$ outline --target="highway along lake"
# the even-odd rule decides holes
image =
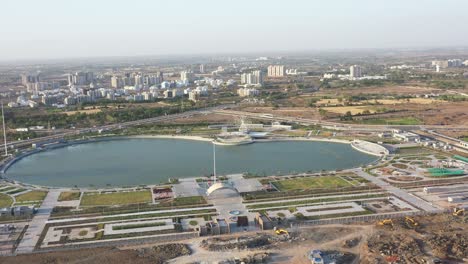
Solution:
[[[6,176],[11,179],[26,183],[48,186],[61,187],[87,187],[128,186],[146,184],[156,184],[165,182],[170,178],[180,178],[204,176],[210,175],[213,170],[213,146],[211,142],[176,139],[165,139],[135,138],[96,142],[69,146],[40,152],[23,158],[11,166],[6,172]],[[375,156],[365,154],[354,149],[348,144],[324,142],[294,141],[277,141],[235,146],[216,146],[216,166],[218,175],[248,172],[261,175],[271,175],[304,172],[317,172],[323,170],[337,170],[360,166],[376,160]]]

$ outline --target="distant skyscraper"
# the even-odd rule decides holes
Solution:
[[[357,65],[353,65],[351,66],[350,67],[350,77],[354,78],[358,78],[363,76],[362,75],[361,67]]]
[[[22,84],[26,86],[31,83],[36,83],[40,81],[40,74],[32,75],[23,74],[22,76],[21,74],[22,80]]]
[[[159,81],[159,83],[162,83],[164,81],[163,72],[157,72],[156,76],[158,77]]]
[[[200,64],[199,70],[201,74],[202,72],[202,74],[205,73],[205,65],[204,64]]]
[[[111,79],[111,87],[114,88],[120,89],[121,88],[124,86],[124,82],[122,78],[118,76],[112,76]]]
[[[143,85],[144,81],[144,79],[142,75],[140,74],[138,74],[134,76],[134,82],[136,86],[139,85]]]
[[[286,75],[285,66],[283,65],[271,65],[269,66],[268,67],[268,77],[284,77]]]

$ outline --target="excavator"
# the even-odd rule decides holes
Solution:
[[[453,210],[453,216],[460,216],[464,215],[465,210],[466,209],[462,208],[455,207]]]
[[[387,225],[393,228],[394,226],[392,219],[385,219],[376,223],[378,224],[376,225],[383,226]]]
[[[276,227],[274,227],[275,234],[278,235],[282,235],[284,234],[289,236],[289,232],[285,229],[280,228]]]
[[[414,219],[408,216],[405,217],[405,222],[408,227],[411,228],[415,228],[419,226],[419,223],[414,220]]]

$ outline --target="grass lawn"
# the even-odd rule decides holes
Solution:
[[[82,198],[80,205],[83,206],[103,206],[118,205],[129,204],[146,203],[150,203],[152,199],[151,193],[148,189],[143,191],[127,192],[121,192],[101,194],[93,194],[85,193]]]
[[[5,193],[11,190],[16,189],[16,187],[14,186],[10,186],[5,188],[1,190],[0,191],[3,193]]]
[[[438,153],[436,152],[431,150],[423,147],[408,147],[404,148],[398,148],[396,152],[398,154],[403,155],[407,155],[424,154],[429,154]]]
[[[47,194],[47,191],[38,191],[34,190],[17,196],[14,198],[17,200],[15,201],[19,203],[27,201],[43,201]]]
[[[11,206],[11,205],[13,201],[13,199],[9,196],[5,194],[0,193],[0,208],[7,207]]]
[[[18,189],[11,190],[7,192],[4,193],[9,194],[10,194],[10,195],[26,191],[26,189],[20,188]]]
[[[78,200],[80,197],[81,192],[61,192],[59,196],[58,201],[67,201]]]
[[[207,204],[206,200],[201,196],[190,196],[188,197],[182,197],[174,198],[174,200],[170,202],[167,202],[172,206],[179,206],[194,205],[198,205]]]
[[[393,118],[383,119],[385,118],[366,119],[357,121],[357,122],[365,124],[374,125],[387,125],[385,124],[392,125],[418,125],[422,124],[422,121],[416,118],[412,117],[403,117],[401,118]]]
[[[277,181],[272,183],[281,191],[297,190],[319,188],[329,188],[346,187],[353,186],[349,183],[338,176],[323,176],[321,177],[311,177],[290,179]]]

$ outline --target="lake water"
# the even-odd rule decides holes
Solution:
[[[213,168],[213,145],[209,142],[174,139],[126,139],[122,140],[105,141],[71,146],[42,152],[28,156],[17,162],[8,169],[6,176],[12,179],[27,183],[49,186],[64,187],[78,186],[82,187],[97,186],[102,187],[107,185],[120,186],[147,184],[155,184],[167,181],[168,178],[179,178],[200,176],[212,174]],[[348,144],[321,142],[295,141],[284,141],[280,142],[269,142],[235,146],[216,146],[217,175],[247,172],[270,175],[280,173],[286,173],[328,170],[336,170],[360,166],[374,161],[376,157],[365,154],[355,150]]]

